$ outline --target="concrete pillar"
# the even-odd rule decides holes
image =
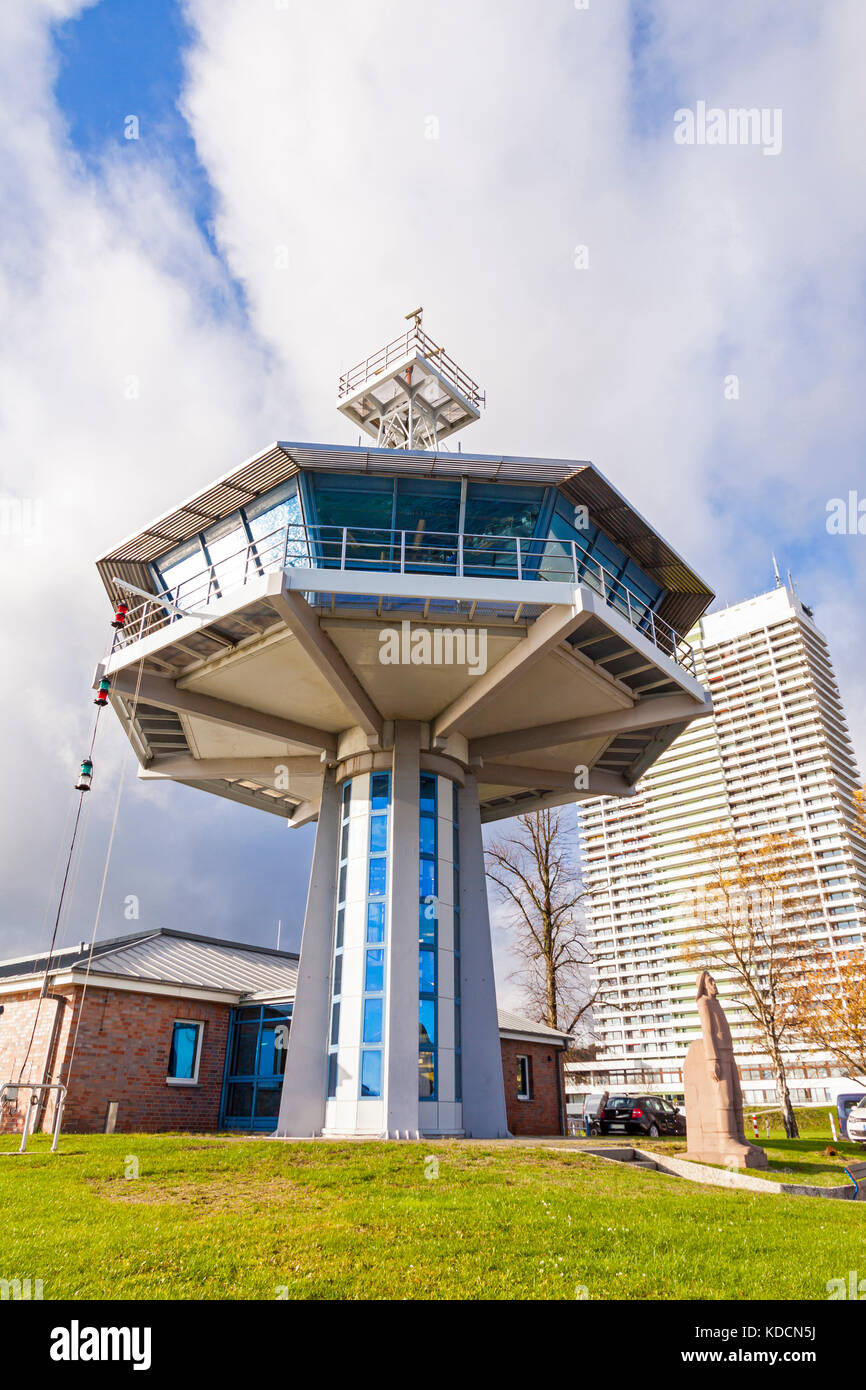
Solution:
[[[325,773],[304,922],[296,996],[293,1009],[277,1133],[284,1136],[306,1137],[320,1133],[324,1124],[327,1076],[327,1041],[329,1024],[340,803],[333,769],[327,769]]]
[[[387,1026],[385,1060],[385,1131],[389,1136],[419,1133],[418,1030],[419,989],[418,979],[420,726],[414,721],[396,721],[394,736],[388,939]]]
[[[460,890],[461,906],[462,1079],[463,1127],[467,1137],[497,1138],[508,1135],[501,1053],[477,781],[467,773],[464,787],[459,793]]]

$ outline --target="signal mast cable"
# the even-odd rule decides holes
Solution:
[[[76,789],[79,794],[59,897],[36,1010],[28,1044],[18,1074],[18,1082],[21,1083],[25,1068],[30,1057],[42,1008],[42,1002],[47,993],[49,973],[54,953],[79,831],[84,803],[84,794],[91,788],[93,771],[93,756],[101,712],[107,706],[110,681],[104,677],[100,682],[95,702],[96,710],[88,754],[82,762]],[[124,602],[117,602],[113,623],[114,633],[108,657],[112,656],[129,608]]]

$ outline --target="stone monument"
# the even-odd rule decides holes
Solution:
[[[702,1036],[690,1045],[685,1059],[684,1080],[688,1149],[685,1158],[700,1162],[723,1165],[727,1167],[766,1168],[768,1164],[764,1150],[748,1142],[744,1130],[742,1093],[738,1068],[734,1058],[732,1036],[724,1010],[719,1000],[716,983],[709,971],[703,970],[698,977],[697,1000]]]

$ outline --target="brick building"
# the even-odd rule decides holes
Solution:
[[[500,1009],[498,1013],[505,1088],[506,1106],[509,1130],[514,1136],[554,1135],[566,1133],[563,1066],[564,1052],[569,1043],[568,1036],[541,1024],[535,1023],[515,1013]]]
[[[19,1082],[21,1088],[0,1106],[0,1132],[20,1131],[31,1094],[24,1083],[63,1082],[68,1088],[62,1128],[68,1132],[206,1130],[271,1131],[275,1130],[297,974],[296,954],[162,929],[97,943],[88,969],[89,948],[83,944],[54,953],[46,981],[44,956],[0,962],[0,1083]],[[562,1059],[567,1037],[512,1013],[500,1011],[499,1020],[509,1128],[514,1135],[563,1133]],[[56,1091],[35,1105],[35,1128],[51,1129]]]

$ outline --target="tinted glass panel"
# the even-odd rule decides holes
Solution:
[[[532,536],[539,517],[544,494],[544,488],[477,482],[469,482],[467,490],[465,530],[469,534],[503,536]]]
[[[377,1098],[381,1096],[382,1067],[382,1054],[378,1051],[362,1051],[361,1058],[361,1096],[367,1098]]]
[[[383,1002],[382,998],[368,998],[364,1003],[363,1028],[362,1042],[367,1043],[382,1043]]]
[[[384,979],[384,950],[374,948],[367,950],[365,966],[365,991],[374,993],[383,991]]]
[[[435,1046],[435,1002],[431,1000],[420,1000],[419,1005],[419,1047],[424,1050]]]
[[[370,903],[367,910],[367,941],[373,943],[384,941],[385,917],[385,903]]]
[[[387,862],[384,857],[369,860],[369,881],[368,892],[370,896],[384,896],[386,890],[387,872]]]
[[[419,1051],[419,1098],[433,1098],[435,1085],[435,1070],[433,1053],[429,1051]]]
[[[435,896],[435,885],[436,869],[435,860],[421,859],[419,865],[419,897],[423,899]]]
[[[389,803],[389,773],[374,773],[371,778],[371,807],[373,811],[388,809]]]
[[[370,853],[382,852],[387,849],[388,819],[387,815],[373,815],[370,821]]]
[[[230,1068],[232,1073],[238,1075],[253,1075],[256,1070],[256,1052],[258,1036],[258,1020],[245,1022],[236,1025],[234,1029],[232,1054]]]
[[[435,988],[435,952],[431,950],[419,950],[419,992],[424,993],[433,993]]]
[[[280,1096],[280,1085],[265,1083],[259,1083],[256,1089],[256,1096],[254,1113],[257,1118],[276,1118],[279,1112]]]
[[[434,817],[421,816],[420,821],[420,853],[434,855],[436,848],[436,829]]]

